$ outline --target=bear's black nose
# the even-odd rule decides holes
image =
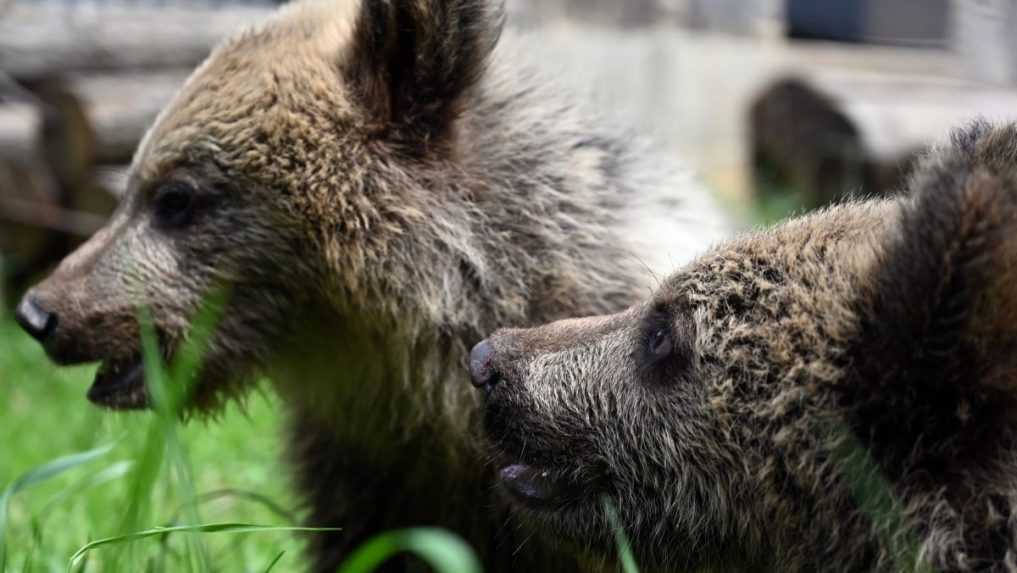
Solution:
[[[15,311],[15,321],[31,336],[41,343],[45,341],[57,326],[57,316],[43,308],[39,303],[36,298],[27,294],[20,302]]]
[[[469,366],[472,382],[475,387],[490,389],[499,381],[500,377],[493,363],[494,353],[495,355],[494,347],[489,340],[485,339],[474,346],[470,353]]]

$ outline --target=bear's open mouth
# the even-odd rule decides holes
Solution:
[[[149,404],[149,398],[145,383],[143,360],[139,354],[129,358],[108,359],[102,363],[87,394],[87,398],[94,404],[111,409],[140,409],[147,408]]]
[[[512,499],[530,509],[543,510],[551,510],[558,509],[578,499],[582,490],[579,484],[560,472],[519,462],[503,466],[498,473],[499,483]]]

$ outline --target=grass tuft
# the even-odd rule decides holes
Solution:
[[[6,571],[6,521],[10,502],[13,496],[25,489],[53,478],[73,468],[89,463],[109,453],[112,447],[107,445],[84,452],[62,457],[32,469],[20,476],[5,488],[0,496],[0,572]]]
[[[336,531],[336,528],[322,528],[291,526],[273,526],[239,523],[211,523],[207,524],[156,527],[126,534],[99,539],[86,544],[72,555],[69,562],[69,570],[73,570],[89,552],[101,546],[115,544],[125,544],[152,537],[165,537],[173,533],[199,533],[203,534],[226,533],[238,534],[256,532],[260,533],[273,532],[317,532]]]
[[[125,572],[144,571],[273,571],[300,541],[297,535],[337,530],[292,525],[296,518],[290,503],[279,503],[289,485],[279,479],[278,460],[266,443],[274,443],[274,416],[259,412],[242,417],[235,410],[225,417],[227,440],[210,438],[211,428],[181,426],[181,416],[228,293],[224,291],[210,295],[195,319],[190,333],[171,364],[164,362],[148,312],[140,315],[145,376],[153,407],[149,414],[102,414],[88,409],[78,392],[68,392],[61,379],[68,374],[51,366],[36,346],[19,333],[10,322],[0,321],[0,342],[10,341],[11,351],[0,354],[0,390],[12,398],[0,406],[0,431],[13,436],[5,461],[21,467],[42,452],[55,452],[71,444],[102,438],[112,443],[43,463],[13,478],[0,495],[0,573],[6,573],[10,544],[21,565],[19,571]],[[406,552],[417,555],[440,573],[481,573],[475,553],[456,535],[437,529],[414,529],[381,534],[353,553],[342,572],[369,572],[396,553]],[[233,516],[254,515],[257,521],[204,522],[200,512],[210,505]],[[88,464],[115,451],[120,460],[66,482],[59,479],[65,472],[82,471]],[[45,503],[25,498],[29,492],[47,487]],[[232,541],[224,548],[211,539],[225,533]],[[86,379],[92,368],[72,373],[76,383]],[[277,536],[248,536],[240,534],[288,533],[283,544]],[[246,537],[272,537],[272,541],[245,543]],[[15,509],[14,530],[7,527],[12,505]],[[259,525],[260,519],[285,522],[281,525]],[[199,447],[202,465],[195,465],[194,447]],[[37,434],[23,432],[24,427],[45,428]],[[0,465],[0,484],[10,474]],[[287,570],[304,569],[304,565],[288,563]],[[254,429],[252,417],[266,417]],[[216,471],[222,464],[231,462],[230,470]],[[94,431],[106,423],[112,426],[104,432]],[[246,472],[257,472],[259,479],[250,479]],[[77,548],[66,558],[68,545]],[[85,420],[77,425],[68,421],[76,418]],[[150,525],[164,515],[162,525]]]
[[[356,550],[340,568],[338,573],[369,573],[397,554],[406,553],[414,554],[440,573],[481,573],[482,569],[474,552],[463,540],[451,533],[441,529],[431,528],[414,528],[384,533],[375,537]]]

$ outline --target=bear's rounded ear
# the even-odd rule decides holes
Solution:
[[[1003,160],[1017,154],[1017,127],[992,128],[983,122],[956,133],[950,146],[932,151],[910,180],[910,196],[903,198],[897,226],[890,232],[859,305],[859,334],[849,356],[860,400],[874,425],[888,424],[928,440],[968,423],[957,417],[978,417],[980,409],[1017,413],[1017,160]],[[1002,423],[1000,417],[982,416],[978,424]]]
[[[353,40],[344,58],[343,73],[358,101],[382,131],[404,144],[429,146],[439,144],[448,136],[461,109],[462,98],[478,81],[484,72],[502,29],[504,17],[500,2],[480,0],[362,0],[354,26]]]

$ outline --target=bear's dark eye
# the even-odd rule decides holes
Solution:
[[[661,360],[668,357],[673,352],[673,341],[670,329],[665,327],[654,329],[649,338],[648,345],[648,351],[651,357],[655,360]]]
[[[667,388],[674,387],[688,375],[693,363],[694,353],[692,343],[694,339],[685,310],[674,305],[661,304],[650,310],[645,317],[635,352],[641,373],[640,378],[656,388]]]
[[[193,219],[196,203],[196,192],[191,185],[181,182],[171,182],[162,185],[155,191],[152,202],[153,217],[156,224],[163,228],[181,228],[188,225]]]

